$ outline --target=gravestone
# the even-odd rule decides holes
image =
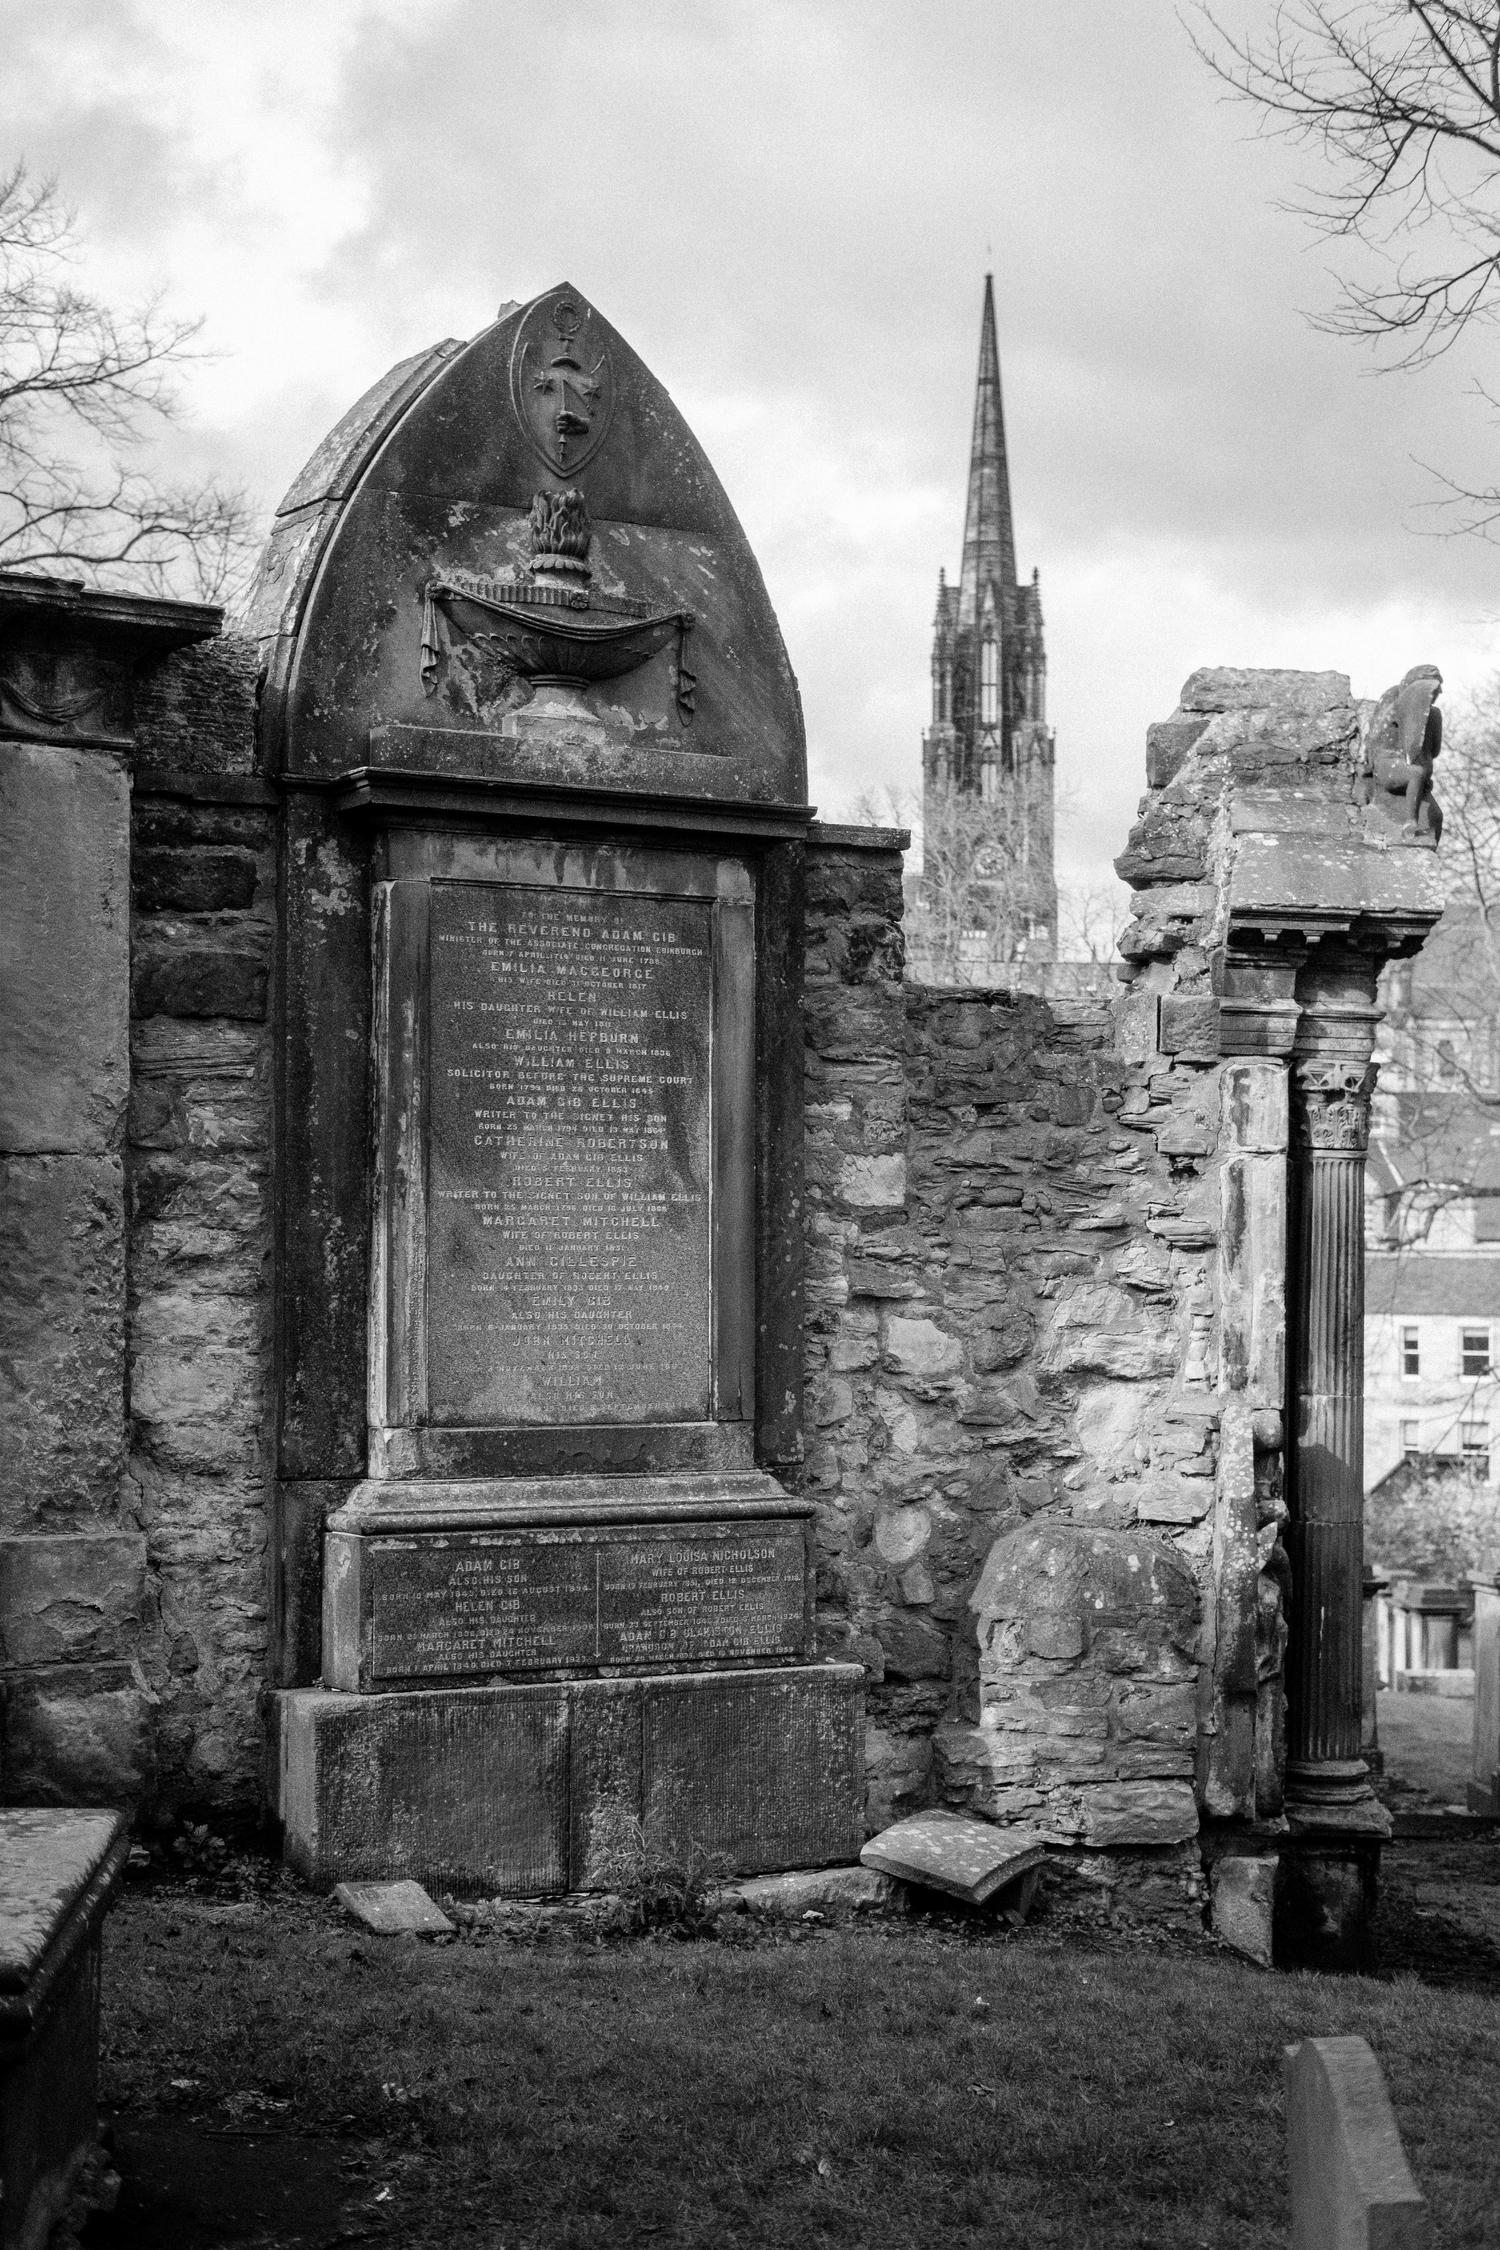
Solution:
[[[861,1842],[861,1672],[816,1657],[811,1512],[778,1478],[799,1457],[802,1367],[800,962],[806,757],[797,691],[757,566],[714,474],[662,388],[582,296],[563,286],[392,372],[328,438],[279,511],[253,611],[266,659],[261,755],[282,782],[280,1608],[289,1619],[322,1602],[318,1678],[299,1672],[294,1632],[279,1708],[280,1806],[289,1858],[318,1879],[410,1879],[517,1893],[609,1881],[621,1841],[716,1851],[745,1872],[852,1858]]]
[[[1355,2035],[1305,2039],[1283,2051],[1293,2250],[1428,2250],[1433,2240],[1429,2208],[1411,2173],[1380,2066],[1366,2040]]]

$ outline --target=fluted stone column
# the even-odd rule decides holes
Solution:
[[[1292,1587],[1288,1660],[1288,1799],[1310,1806],[1356,1805],[1372,1794],[1362,1750],[1364,1177],[1369,1128],[1376,960],[1344,948],[1312,962],[1293,1070],[1293,1287],[1289,1293],[1292,1441],[1288,1458]]]

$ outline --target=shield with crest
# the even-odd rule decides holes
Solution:
[[[515,413],[536,454],[559,475],[573,475],[595,454],[606,435],[613,406],[614,390],[610,353],[601,321],[581,295],[563,286],[536,300],[525,313],[516,336],[511,363],[511,392]]]

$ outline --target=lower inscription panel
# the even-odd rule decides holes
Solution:
[[[804,1525],[782,1519],[758,1523],[542,1528],[446,1535],[336,1535],[329,1561],[346,1594],[334,1603],[332,1684],[368,1687],[385,1682],[621,1667],[655,1668],[803,1657],[809,1648],[809,1563]]]

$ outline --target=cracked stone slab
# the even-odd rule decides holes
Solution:
[[[935,1889],[975,1905],[983,1905],[1000,1890],[1042,1863],[1047,1853],[1040,1833],[1024,1827],[1004,1827],[942,1814],[917,1814],[899,1821],[863,1846],[861,1864],[897,1879]]]
[[[425,1888],[415,1880],[343,1882],[333,1892],[334,1901],[371,1930],[380,1934],[454,1934],[454,1925],[436,1905]]]

